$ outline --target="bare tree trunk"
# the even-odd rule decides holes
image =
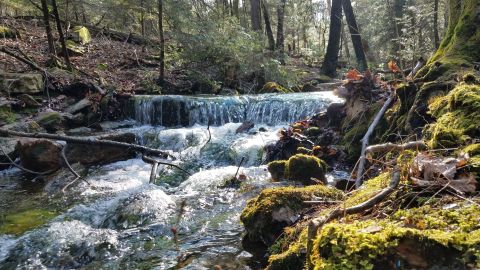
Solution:
[[[158,24],[159,30],[160,50],[160,57],[159,62],[160,60],[159,80],[160,84],[163,84],[165,77],[165,65],[164,61],[165,55],[165,41],[164,37],[163,20],[163,0],[158,0]]]
[[[285,44],[284,29],[285,9],[286,4],[286,0],[280,0],[280,2],[278,6],[277,7],[277,38],[276,49],[281,51],[282,53],[284,50]]]
[[[260,0],[250,0],[251,8],[250,14],[251,16],[252,30],[261,32],[260,31],[262,30],[261,19],[261,13]]]
[[[396,39],[393,44],[394,44],[392,54],[397,56],[401,62],[400,56],[400,52],[403,48],[400,38],[402,37],[402,32],[403,24],[399,22],[402,19],[403,15],[403,8],[405,4],[406,0],[394,0],[393,11],[394,19],[394,23]]]
[[[47,37],[49,52],[52,55],[56,55],[56,53],[54,41],[50,24],[50,16],[48,8],[47,0],[41,0],[42,10],[43,14],[43,18],[45,26]]]
[[[367,61],[365,53],[361,36],[358,27],[350,0],[343,0],[343,8],[345,13],[346,19],[351,36],[353,46],[357,60],[359,70],[363,71],[367,69],[368,67]]]
[[[239,6],[239,0],[233,0],[232,5],[233,3],[232,12],[233,10],[233,15],[239,19],[240,19]]]
[[[333,0],[332,3],[330,21],[330,27],[329,40],[327,50],[321,70],[321,73],[331,77],[334,77],[336,74],[336,69],[338,61],[338,55],[340,43],[341,29],[342,7],[342,0]]]
[[[439,4],[439,0],[434,0],[434,4],[433,25],[434,43],[434,46],[436,50],[439,47],[440,43],[438,27],[438,14]]]
[[[269,43],[268,49],[272,51],[275,49],[275,40],[273,34],[272,27],[271,29],[270,17],[268,12],[268,8],[266,2],[266,0],[262,0],[262,6],[265,24],[266,31],[268,40],[268,45]]]
[[[141,12],[140,16],[141,32],[142,37],[146,36],[145,35],[145,13],[144,0],[141,0],[140,3]]]
[[[341,34],[341,38],[345,53],[345,57],[348,59],[350,59],[350,53],[348,45],[348,42],[344,27],[344,23],[342,21]]]
[[[62,53],[68,70],[71,70],[72,68],[68,53],[68,51],[66,45],[65,38],[62,27],[61,20],[59,16],[56,0],[52,0],[53,13],[55,18],[57,27],[57,31],[59,35],[60,42],[62,47]]]
[[[82,19],[83,23],[87,23],[87,20],[85,8],[83,2],[81,2],[80,5],[81,5]]]

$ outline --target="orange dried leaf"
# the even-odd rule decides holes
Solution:
[[[346,77],[349,80],[354,81],[361,80],[362,78],[361,74],[358,70],[354,69],[351,69],[351,70],[347,72]]]
[[[388,64],[388,68],[393,72],[395,73],[400,72],[401,72],[401,70],[398,66],[396,62],[393,60],[391,60]]]

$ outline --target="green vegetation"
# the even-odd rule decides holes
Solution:
[[[0,123],[6,124],[10,124],[14,122],[17,118],[17,116],[10,108],[6,107],[0,107]]]
[[[455,147],[467,143],[470,139],[479,135],[478,126],[480,122],[480,86],[476,85],[460,84],[446,96],[437,98],[431,103],[429,107],[431,115],[436,118],[436,122],[425,127],[424,131],[424,135],[428,142],[429,147],[434,148],[444,148]]]
[[[285,174],[286,168],[288,162],[284,160],[280,160],[282,161],[275,161],[268,163],[268,170],[271,175],[273,180],[276,181],[280,181],[285,178]]]
[[[327,164],[322,160],[314,156],[306,154],[296,154],[286,161],[273,161],[268,164],[268,170],[272,176],[272,180],[278,181],[284,179],[301,182],[302,184],[307,185],[314,183],[311,179],[312,177],[321,181],[325,181],[325,174],[327,170]]]

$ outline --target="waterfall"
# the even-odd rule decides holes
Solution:
[[[236,123],[250,121],[257,124],[275,125],[297,121],[325,110],[329,103],[342,101],[330,92],[316,92],[312,93],[272,94],[233,96],[179,96],[175,95],[155,96],[136,96],[133,102],[134,108],[132,118],[143,124],[171,127],[176,126],[188,127],[196,124],[218,126],[228,123]]]

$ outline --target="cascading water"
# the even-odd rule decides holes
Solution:
[[[285,94],[283,95],[275,94],[233,96],[217,96],[213,97],[203,96],[198,97],[174,96],[137,96],[133,102],[135,118],[139,122],[144,124],[166,126],[166,127],[177,126],[191,126],[195,124],[218,126],[228,123],[236,123],[250,121],[259,124],[275,125],[281,123],[289,123],[305,118],[323,110],[335,97],[329,92],[315,92],[307,94],[303,93]]]
[[[282,184],[269,182],[270,175],[262,164],[263,146],[278,139],[278,130],[289,123],[325,109],[330,102],[341,101],[328,92],[320,93],[226,97],[181,97],[177,96],[137,97],[134,102],[134,117],[140,126],[121,131],[135,132],[141,144],[170,151],[180,158],[177,164],[193,174],[189,176],[175,168],[163,168],[156,184],[149,184],[150,166],[138,158],[91,169],[87,178],[90,185],[81,182],[62,199],[74,203],[44,226],[18,236],[0,234],[0,269],[178,269],[211,269],[215,265],[220,265],[224,269],[250,269],[247,262],[251,255],[242,250],[240,242],[243,228],[239,221],[239,216],[248,199],[259,193],[263,188]],[[236,173],[237,165],[243,157],[245,161],[239,172],[247,177],[239,188],[225,187],[225,182]],[[250,121],[256,124],[250,132],[235,134],[242,121]],[[12,170],[0,177],[8,177],[19,172]],[[173,238],[172,227],[178,231],[178,239]]]

